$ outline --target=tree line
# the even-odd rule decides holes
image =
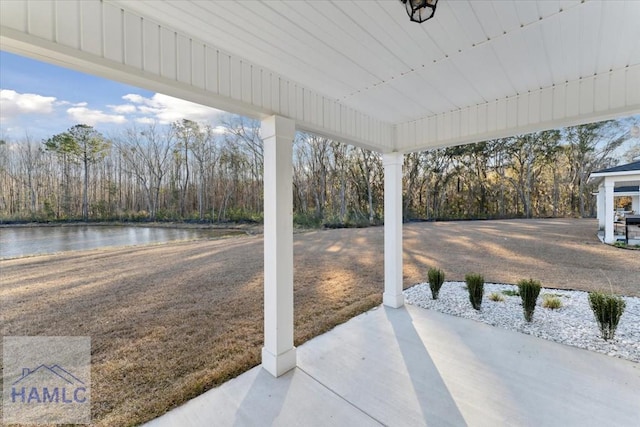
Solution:
[[[184,120],[168,125],[131,126],[108,138],[90,126],[80,124],[42,141],[35,141],[27,136],[18,141],[0,141],[0,218],[3,222],[84,220],[105,221],[261,221],[263,208],[263,148],[259,133],[260,122],[229,114],[215,123],[205,124]],[[614,153],[628,138],[618,121],[609,121],[486,141],[474,144],[405,154],[403,185],[403,211],[405,219],[442,219],[593,216],[595,211],[594,187],[587,180],[591,172],[617,163]],[[376,224],[383,220],[383,168],[380,154],[310,134],[298,133],[294,141],[293,180],[294,220],[304,226],[342,226]]]

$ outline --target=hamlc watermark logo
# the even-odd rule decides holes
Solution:
[[[3,337],[3,423],[47,424],[58,423],[81,424],[90,424],[90,337]]]

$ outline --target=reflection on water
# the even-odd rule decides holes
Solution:
[[[159,228],[153,227],[106,226],[92,226],[80,225],[78,226],[50,227],[30,227],[0,228],[0,258],[12,258],[31,255],[52,253],[68,251],[93,249],[102,247],[140,245],[181,240],[188,240],[217,237],[239,233],[233,230]]]

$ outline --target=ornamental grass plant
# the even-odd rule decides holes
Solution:
[[[492,292],[489,296],[488,298],[492,301],[497,302],[503,302],[504,300],[504,298],[502,294],[497,292]]]
[[[474,273],[470,273],[465,276],[465,280],[469,294],[469,298],[472,305],[475,310],[480,310],[482,302],[484,287],[484,277],[480,274]]]
[[[430,268],[428,271],[428,280],[433,299],[437,300],[440,289],[445,279],[445,273],[441,269],[435,268]]]
[[[548,308],[553,310],[561,308],[563,304],[561,300],[558,296],[551,294],[544,294],[542,297],[543,303],[542,301],[542,305],[544,308]]]
[[[600,329],[602,338],[608,340],[613,338],[621,317],[624,312],[626,305],[624,299],[616,295],[597,292],[589,292],[589,302]]]
[[[522,280],[518,282],[518,286],[520,297],[521,295],[523,310],[525,319],[528,323],[532,321],[537,299],[541,289],[541,285],[539,281],[532,279]]]

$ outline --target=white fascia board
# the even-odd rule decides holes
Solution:
[[[587,182],[592,182],[598,185],[599,185],[603,182],[604,178],[604,177],[597,176],[597,177],[592,174],[591,174],[588,179]]]
[[[633,181],[640,180],[640,172],[630,171],[621,171],[619,172],[611,172],[593,173],[590,175],[590,179],[595,178],[619,177],[624,177],[624,180],[615,180],[618,181]]]

